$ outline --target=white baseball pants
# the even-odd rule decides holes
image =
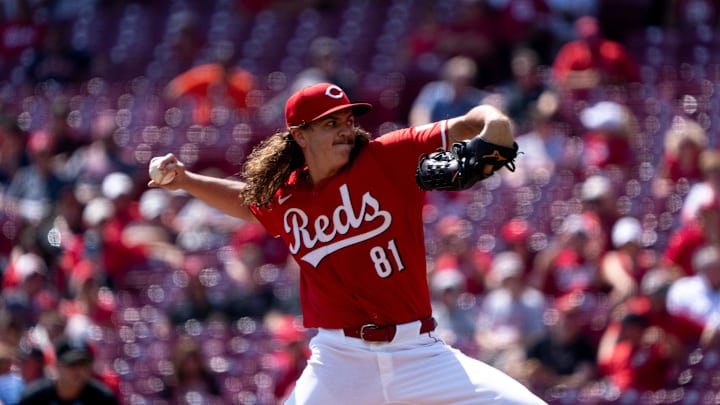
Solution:
[[[420,321],[397,326],[395,339],[389,343],[368,343],[356,338],[345,337],[342,330],[320,329],[318,333],[310,342],[312,353],[307,365],[285,405],[368,405],[411,404],[415,405],[546,404],[521,384],[497,369],[470,357],[447,345],[433,332],[419,335]]]

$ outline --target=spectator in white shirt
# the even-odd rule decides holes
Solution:
[[[692,265],[696,275],[683,277],[675,281],[668,292],[667,301],[668,311],[674,314],[681,314],[689,317],[705,326],[705,331],[703,339],[705,343],[718,340],[720,335],[720,245],[706,245],[698,250],[693,256]]]
[[[493,260],[489,276],[489,285],[491,289],[481,304],[477,327],[478,332],[476,337],[479,345],[482,359],[512,375],[516,375],[519,371],[514,368],[524,359],[526,348],[547,330],[542,318],[546,308],[545,298],[540,291],[528,285],[523,275],[524,263],[521,256],[516,252],[506,251],[497,254]]]

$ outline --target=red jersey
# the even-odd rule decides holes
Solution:
[[[622,340],[615,343],[607,358],[600,358],[598,362],[598,371],[622,392],[632,389],[644,391],[661,389],[666,385],[672,364],[668,356],[668,348],[663,342],[659,342],[647,345],[633,345],[629,340]],[[618,323],[609,326],[608,328],[622,328]]]
[[[659,327],[668,335],[679,340],[684,346],[693,345],[697,345],[703,332],[704,326],[685,315],[669,313],[665,307],[659,308],[652,308],[651,299],[647,296],[638,296],[629,299],[625,304],[630,310],[630,312],[644,316],[649,320],[650,325]]]
[[[415,174],[419,155],[447,146],[446,120],[437,123],[394,131],[373,140],[361,151],[351,165],[336,175],[312,185],[302,179],[303,171],[293,173],[287,183],[278,190],[270,207],[250,206],[251,211],[272,235],[283,238],[301,269],[300,295],[305,327],[318,327],[336,329],[374,323],[380,325],[405,323],[428,317],[432,314],[427,281],[424,235],[421,211],[425,192],[416,185]]]
[[[584,145],[584,151],[583,155],[587,165],[598,168],[605,168],[610,165],[618,166],[629,170],[632,166],[635,160],[629,140],[625,137],[608,135],[600,132],[587,132],[583,137]]]
[[[552,70],[557,81],[564,84],[572,71],[583,71],[591,69],[597,70],[602,74],[604,83],[621,83],[638,81],[640,77],[638,66],[622,44],[603,38],[597,48],[592,50],[587,42],[580,40],[571,41],[565,44],[558,52],[553,63]]]
[[[662,255],[662,259],[664,264],[680,266],[685,276],[690,276],[695,274],[692,264],[692,257],[695,252],[706,243],[707,239],[701,227],[696,222],[689,222],[679,228],[670,235],[669,241]]]
[[[703,174],[700,166],[699,159],[700,151],[692,152],[692,157],[687,158],[691,163],[683,165],[676,155],[669,153],[665,153],[664,159],[664,163],[667,168],[667,178],[673,182],[677,182],[681,179],[685,178],[692,183],[698,182],[703,180]]]
[[[558,252],[553,260],[546,276],[541,285],[541,289],[544,293],[557,298],[574,291],[581,291],[586,292],[595,291],[597,278],[597,269],[595,263],[585,258],[579,253],[573,249],[569,248],[563,248]]]

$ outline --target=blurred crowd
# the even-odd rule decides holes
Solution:
[[[7,0],[0,7],[0,404],[38,403],[38,398],[113,400],[126,404],[274,404],[286,395],[304,367],[311,330],[303,330],[298,298],[298,269],[281,242],[268,237],[261,227],[230,218],[180,192],[146,188],[149,158],[172,151],[194,170],[222,177],[236,176],[243,159],[257,142],[283,126],[284,99],[300,87],[321,81],[338,83],[355,99],[371,101],[376,108],[360,124],[376,134],[455,116],[484,101],[510,114],[520,151],[515,172],[504,171],[464,192],[429,192],[424,209],[429,283],[440,334],[448,343],[514,376],[550,403],[717,403],[720,395],[720,153],[717,134],[720,129],[720,43],[718,37],[720,5],[710,0],[454,0],[450,1],[374,0],[216,0],[198,3],[179,0]],[[81,398],[85,381],[93,381],[95,399]]]

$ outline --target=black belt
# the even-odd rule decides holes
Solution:
[[[396,325],[389,325],[381,326],[374,324],[366,324],[359,327],[349,328],[345,328],[343,329],[345,336],[361,339],[368,342],[391,342],[395,336],[396,332]],[[433,317],[429,317],[421,320],[420,334],[427,333],[435,330],[437,323]]]

